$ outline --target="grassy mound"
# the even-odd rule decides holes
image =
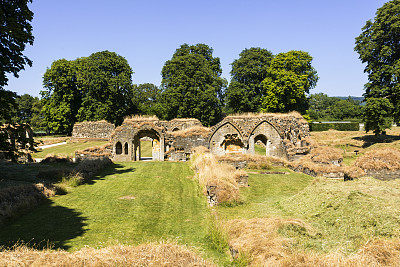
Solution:
[[[311,237],[302,233],[295,229],[285,229],[281,232],[286,236],[294,238],[293,247],[304,249],[310,248],[326,252],[334,250],[340,250],[347,253],[355,251],[369,240],[384,238],[400,238],[400,230],[398,226],[400,222],[400,180],[386,182],[381,181],[371,178],[365,177],[357,180],[345,182],[321,178],[294,196],[279,202],[279,208],[286,214],[308,221],[319,234],[320,238]]]

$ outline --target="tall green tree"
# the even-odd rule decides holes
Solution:
[[[32,45],[34,40],[32,33],[32,27],[30,23],[33,18],[33,13],[28,9],[28,4],[32,0],[0,0],[0,151],[3,151],[10,159],[15,160],[19,154],[15,143],[9,142],[10,138],[7,129],[11,127],[9,123],[13,123],[12,119],[17,106],[16,101],[17,94],[4,89],[8,82],[7,74],[9,73],[18,78],[18,72],[24,69],[26,64],[32,66],[32,61],[22,54],[27,44]],[[24,138],[21,134],[17,139]],[[14,126],[15,130],[20,126]],[[22,140],[16,140],[17,142]]]
[[[267,77],[263,80],[262,84],[265,94],[262,104],[262,112],[282,112],[297,111],[301,113],[305,113],[307,109],[308,105],[306,94],[308,94],[310,89],[314,88],[319,78],[318,78],[316,70],[311,66],[312,58],[307,52],[301,51],[291,51],[279,54],[273,58],[269,67],[267,70]]]
[[[393,119],[393,112],[394,108],[391,102],[386,98],[375,98],[371,97],[367,99],[366,104],[364,108],[364,114],[365,128],[367,132],[371,130],[373,131],[375,135],[378,135],[385,132],[385,130],[391,126]]]
[[[131,104],[132,70],[125,58],[113,52],[104,51],[95,53],[89,56],[70,61],[63,59],[53,62],[51,68],[47,70],[43,78],[43,82],[45,90],[41,92],[43,103],[43,114],[49,129],[53,132],[71,133],[74,123],[87,120],[88,121],[106,120],[117,125],[122,123],[124,117],[132,112],[130,111]]]
[[[238,59],[234,60],[232,64],[231,76],[231,80],[226,92],[226,103],[228,112],[256,112],[260,111],[262,101],[265,95],[265,91],[262,86],[262,82],[267,76],[267,71],[270,65],[273,55],[269,50],[261,48],[256,48],[244,49],[240,54]]]
[[[163,91],[159,87],[153,84],[149,83],[143,83],[145,84],[133,85],[132,87],[131,96],[133,113],[143,114],[148,115],[154,115],[159,114],[161,93]]]
[[[33,18],[33,14],[28,7],[28,3],[33,2],[30,0],[16,0],[12,1],[8,0],[0,0],[0,89],[7,85],[8,80],[6,76],[7,73],[11,73],[16,77],[18,77],[18,72],[24,69],[25,64],[32,65],[32,61],[22,54],[27,44],[32,45],[34,40],[32,33],[32,27],[30,23]]]
[[[53,62],[51,66],[45,73],[43,79],[43,85],[45,90],[41,92],[43,103],[43,107],[42,111],[48,127],[52,132],[61,133],[71,133],[74,124],[77,120],[77,114],[82,102],[82,94],[77,83],[77,69],[75,61],[69,61],[64,59],[60,59]]]
[[[129,113],[130,101],[129,97],[132,84],[132,76],[133,72],[125,58],[113,52],[105,51],[94,53],[87,58],[81,60],[78,64],[77,76],[78,84],[82,97],[82,101],[77,114],[77,120],[80,121],[90,120],[95,121],[104,119],[117,125],[121,124],[125,116]]]
[[[165,119],[182,118],[187,117],[199,119],[204,125],[209,126],[217,122],[220,118],[222,110],[222,101],[224,89],[226,88],[227,81],[220,77],[222,72],[219,58],[212,55],[213,49],[204,44],[191,45],[183,44],[173,55],[171,60],[167,61],[162,70],[162,102]]]
[[[386,3],[377,10],[374,21],[369,20],[362,29],[362,33],[356,38],[356,42],[355,51],[357,51],[362,62],[367,64],[364,70],[368,75],[368,82],[365,86],[365,91],[364,96],[368,102],[368,98],[386,98],[393,106],[393,117],[396,121],[400,121],[400,0],[393,0]],[[382,127],[390,125],[383,121],[382,124],[374,124],[373,128],[368,128],[368,130],[372,130],[376,133],[382,133]],[[366,122],[374,120],[367,116],[373,115],[373,113],[365,113]],[[388,105],[376,105],[372,105],[377,108]]]

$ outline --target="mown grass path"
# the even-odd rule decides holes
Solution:
[[[33,210],[10,225],[0,228],[0,244],[7,245],[19,240],[43,245],[48,241],[54,244],[56,248],[75,250],[87,245],[92,247],[107,246],[117,243],[132,244],[163,240],[172,240],[191,245],[205,247],[210,213],[207,207],[206,198],[202,196],[197,182],[189,178],[194,174],[186,163],[154,162],[137,162],[135,163],[119,163],[106,170],[94,180],[87,184],[74,188],[66,195],[55,197]],[[120,199],[124,197],[129,199]]]
[[[101,146],[107,143],[106,141],[89,141],[87,142],[83,142],[69,143],[44,149],[36,153],[32,153],[31,156],[34,158],[45,158],[48,154],[60,155],[64,156],[75,157],[75,151],[78,150],[82,150],[90,147],[97,146]]]

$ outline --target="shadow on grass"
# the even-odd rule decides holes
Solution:
[[[49,247],[54,248],[69,249],[69,245],[66,245],[67,241],[83,235],[87,231],[83,228],[87,225],[84,221],[88,220],[81,213],[66,207],[55,205],[53,201],[49,199],[45,199],[37,206],[18,218],[9,223],[0,226],[0,251],[2,246],[6,247],[11,247],[17,244],[24,244],[30,247],[40,249]],[[85,181],[85,184],[94,184],[96,180],[102,180],[107,176],[135,171],[135,168],[126,168],[122,165],[113,163],[102,171],[97,175]]]
[[[103,170],[99,172],[99,174],[94,176],[94,177],[85,180],[84,184],[93,184],[98,180],[102,180],[107,176],[117,174],[122,174],[136,171],[136,168],[126,168],[122,165],[117,163],[112,163],[112,164]]]
[[[381,135],[377,136],[373,135],[364,135],[366,136],[354,137],[353,140],[363,141],[365,143],[361,146],[364,148],[367,148],[375,144],[380,143],[391,143],[400,140],[400,136],[390,135]]]
[[[86,230],[84,230],[85,222],[86,218],[80,213],[68,208],[54,205],[53,201],[49,200],[45,200],[36,208],[29,213],[21,217],[13,223],[0,228],[0,246],[11,247],[16,244],[24,244],[28,246],[40,249],[50,247],[65,249],[70,248],[65,243],[69,240],[77,237],[83,235]]]

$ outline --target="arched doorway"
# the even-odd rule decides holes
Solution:
[[[142,129],[135,135],[133,140],[134,154],[134,161],[145,160],[158,160],[162,161],[164,158],[164,150],[163,148],[164,140],[160,133],[153,129]]]
[[[260,154],[268,156],[285,157],[285,154],[283,150],[282,143],[282,139],[277,130],[267,121],[263,121],[256,126],[253,130],[249,138],[249,154]]]
[[[209,147],[212,154],[219,155],[224,155],[228,153],[245,153],[246,149],[246,145],[243,140],[242,135],[239,131],[236,126],[229,122],[221,122],[214,127],[214,129],[210,135],[209,140]]]

